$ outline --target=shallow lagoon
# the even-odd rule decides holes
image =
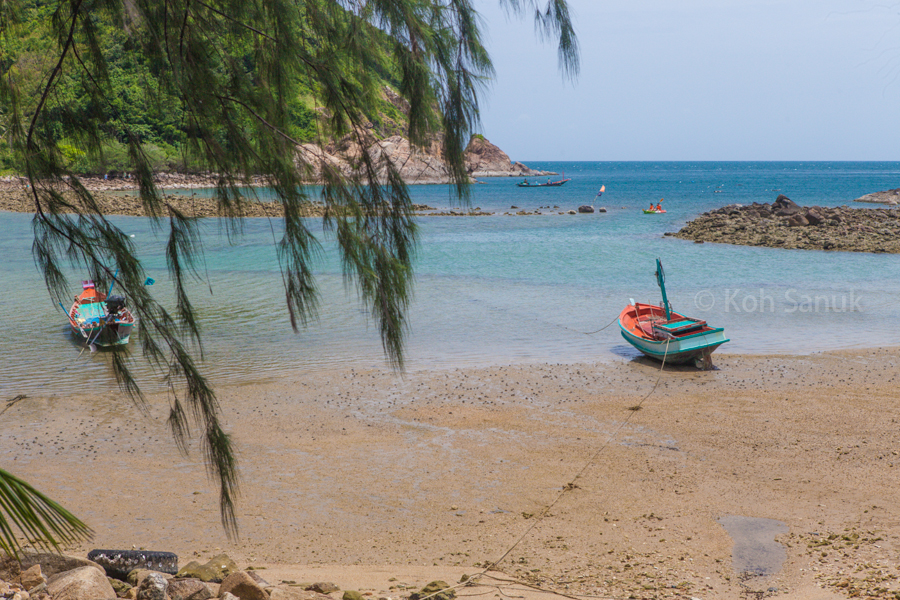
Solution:
[[[897,186],[899,163],[548,163],[531,165],[565,172],[573,180],[561,188],[519,189],[511,179],[495,179],[473,187],[472,206],[499,212],[550,206],[544,216],[421,217],[421,246],[416,261],[417,279],[407,349],[409,369],[528,362],[628,361],[637,354],[625,344],[614,325],[595,335],[584,335],[611,323],[630,298],[654,302],[660,297],[653,273],[655,257],[661,257],[666,268],[668,293],[675,309],[724,327],[732,341],[719,350],[731,353],[806,353],[843,348],[897,345],[895,334],[883,323],[897,321],[900,286],[900,256],[782,250],[693,243],[662,236],[701,212],[730,203],[770,202],[781,192],[802,204],[842,205],[863,194]],[[247,219],[243,237],[230,245],[213,218],[206,223],[204,281],[194,284],[194,299],[204,326],[206,369],[217,382],[272,378],[285,371],[312,371],[332,366],[385,367],[377,329],[344,283],[334,247],[323,237],[323,252],[317,266],[322,302],[318,320],[296,336],[290,328],[268,219]],[[92,355],[73,345],[63,313],[48,296],[31,258],[30,215],[0,213],[0,281],[7,293],[0,302],[0,395],[64,393],[72,388],[105,390],[113,387],[103,352]],[[116,217],[114,221],[135,239],[162,302],[172,302],[161,242],[143,218]],[[453,206],[448,186],[412,187],[413,201],[441,208]],[[610,212],[575,216],[554,214],[587,203],[607,207]],[[638,209],[665,196],[666,215],[643,215]],[[593,198],[602,183],[608,191],[598,201]],[[72,273],[73,296],[82,274]]]

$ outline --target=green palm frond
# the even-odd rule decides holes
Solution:
[[[58,550],[60,545],[88,539],[92,536],[92,530],[85,524],[57,503],[21,479],[5,471],[0,468],[0,550],[9,555],[16,555],[22,550],[22,541],[17,535],[17,531],[23,535],[29,544],[45,549]]]

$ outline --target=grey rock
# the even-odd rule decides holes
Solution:
[[[583,205],[578,207],[578,209],[577,209],[579,213],[594,213],[595,211],[593,206],[587,205]]]
[[[43,575],[48,578],[52,578],[55,575],[82,567],[90,566],[103,571],[102,567],[91,560],[54,553],[37,553],[33,554],[26,554],[21,557],[20,565],[22,570],[26,570],[39,563]]]
[[[307,586],[306,590],[311,591],[317,592],[323,594],[328,594],[339,590],[340,589],[336,584],[329,582],[317,582]]]
[[[50,578],[47,585],[47,591],[54,600],[100,600],[116,598],[115,592],[108,581],[104,571],[100,568],[95,566],[83,566],[62,573],[58,573]]]
[[[145,578],[151,574],[157,574],[163,577],[164,579],[169,580],[174,577],[170,574],[162,573],[145,569],[135,569],[127,575],[127,582],[134,587],[139,588]]]
[[[809,224],[809,222],[804,215],[800,214],[792,214],[788,219],[788,226],[793,227],[805,226]]]
[[[140,583],[138,587],[137,600],[167,600],[168,581],[161,572],[150,572]]]
[[[790,216],[801,212],[801,207],[783,195],[779,195],[773,205],[773,211],[776,216]]]
[[[816,226],[820,225],[825,222],[825,217],[821,214],[813,207],[806,212],[805,216],[807,221],[809,225]]]
[[[102,566],[106,571],[107,575],[120,579],[124,579],[132,571],[136,569],[145,569],[165,573],[174,574],[178,572],[178,558],[176,554],[169,552],[134,550],[113,550],[95,549],[88,553],[88,559]]]
[[[598,213],[605,213],[607,212],[607,208],[603,207],[600,207],[596,209]]]

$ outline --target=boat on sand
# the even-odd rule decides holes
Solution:
[[[724,329],[710,326],[703,320],[691,318],[671,310],[666,294],[664,273],[660,260],[657,259],[657,280],[662,293],[662,306],[632,302],[620,312],[618,319],[622,337],[638,350],[649,357],[670,364],[683,364],[692,362],[699,368],[707,369],[712,367],[711,354],[718,346],[729,341],[724,334]]]

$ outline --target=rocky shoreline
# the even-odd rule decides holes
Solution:
[[[502,215],[511,216],[575,215],[580,213],[607,212],[606,208],[586,206],[562,209],[557,205],[540,206],[530,210],[511,206],[509,211],[498,213],[475,208],[462,207],[449,209],[441,209],[423,204],[413,204],[412,208],[419,216],[436,216],[469,217]],[[98,189],[94,189],[95,180],[86,180],[85,185],[92,190],[95,199],[105,215],[147,216],[139,197],[131,193],[119,193],[101,185]],[[216,199],[196,195],[166,194],[163,201],[187,217],[221,217]],[[0,212],[12,212],[29,213],[33,212],[32,198],[20,184],[13,188],[7,180],[0,187]],[[283,208],[279,202],[259,202],[250,200],[243,205],[241,217],[250,218],[279,218],[283,216]],[[325,213],[325,207],[320,201],[312,201],[302,206],[301,215],[307,217],[322,217]],[[206,187],[191,180],[195,187]],[[182,185],[172,187],[188,187]]]
[[[884,208],[872,209],[852,209],[848,207],[800,206],[781,194],[773,204],[731,205],[705,213],[685,225],[679,232],[665,235],[700,243],[711,242],[777,248],[882,253],[900,253],[900,210]]]
[[[17,559],[6,556],[0,557],[0,597],[10,600],[208,600],[360,600],[374,595],[371,591],[343,590],[333,582],[299,583],[295,580],[268,581],[252,566],[242,571],[227,554],[219,554],[203,564],[193,560],[178,570],[178,555],[166,552],[147,552],[136,550],[93,550],[87,559],[51,553],[23,554]],[[416,591],[414,587],[399,584],[381,592],[376,599],[389,600],[387,593],[412,600],[430,595],[437,600],[452,600],[456,595],[452,585],[437,579]]]

